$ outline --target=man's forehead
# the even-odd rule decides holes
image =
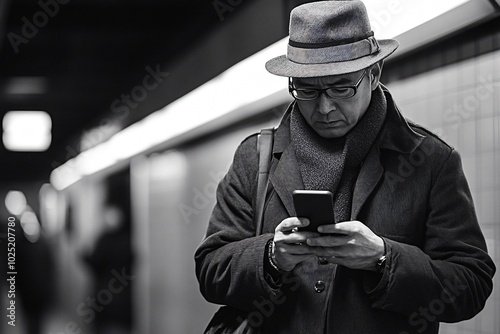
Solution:
[[[294,78],[293,79],[294,84],[306,85],[339,85],[354,84],[363,70],[360,71],[346,74],[330,76],[316,77]]]

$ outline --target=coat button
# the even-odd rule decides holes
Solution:
[[[315,283],[314,288],[314,290],[318,293],[320,293],[324,291],[325,287],[325,283],[323,281],[319,280]]]
[[[319,262],[321,265],[325,265],[329,263],[327,259],[324,257],[318,257]]]

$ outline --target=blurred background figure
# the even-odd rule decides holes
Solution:
[[[53,254],[43,229],[36,214],[28,203],[24,194],[20,191],[9,191],[5,197],[5,205],[6,211],[1,210],[2,232],[6,232],[1,244],[2,249],[0,262],[2,270],[2,283],[6,280],[5,274],[10,271],[15,272],[15,289],[13,299],[16,303],[16,322],[19,327],[24,327],[27,334],[43,334],[43,325],[56,297],[55,286],[55,266]],[[8,263],[8,255],[15,259],[13,270],[6,270]],[[15,218],[15,227],[10,230],[6,229],[9,217]],[[8,232],[15,230],[15,243],[8,242]],[[1,295],[6,297],[7,292]]]
[[[55,271],[53,255],[49,244],[43,233],[38,232],[41,228],[35,213],[28,209],[21,217],[21,229],[15,229],[19,235],[16,239],[16,256],[18,272],[18,277],[16,281],[19,288],[19,293],[20,299],[27,317],[27,333],[32,334],[43,334],[42,329],[45,317],[49,312],[55,299]]]
[[[96,296],[95,317],[93,322],[96,334],[126,334],[131,332],[132,319],[131,306],[131,286],[129,282],[125,285],[117,280],[117,275],[123,272],[127,274],[131,274],[132,256],[130,245],[130,223],[120,207],[115,204],[109,204],[104,208],[102,217],[103,231],[96,241],[95,246],[90,252],[84,255],[84,260],[88,265],[93,274],[94,280],[94,291],[92,295]]]

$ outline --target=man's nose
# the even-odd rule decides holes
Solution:
[[[330,98],[325,92],[322,92],[318,97],[318,110],[321,114],[325,115],[333,111],[337,110],[336,104],[334,100],[335,99]]]

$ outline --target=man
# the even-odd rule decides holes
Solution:
[[[399,45],[393,40],[375,40],[363,4],[359,1],[325,1],[301,5],[291,12],[288,54],[271,60],[265,66],[270,73],[290,78],[289,91],[295,99],[275,132],[269,186],[263,223],[263,234],[256,236],[253,220],[258,164],[255,134],[244,140],[236,151],[233,164],[217,189],[217,202],[208,226],[207,236],[195,254],[197,275],[202,293],[207,300],[248,312],[249,326],[266,333],[438,333],[439,322],[455,322],[470,318],[481,311],[491,291],[495,267],[486,250],[458,153],[430,132],[405,120],[401,115],[389,91],[379,83],[383,62]],[[306,218],[296,216],[291,194],[296,189],[330,190],[334,195],[334,213],[332,222],[311,233],[299,230],[310,223]]]

